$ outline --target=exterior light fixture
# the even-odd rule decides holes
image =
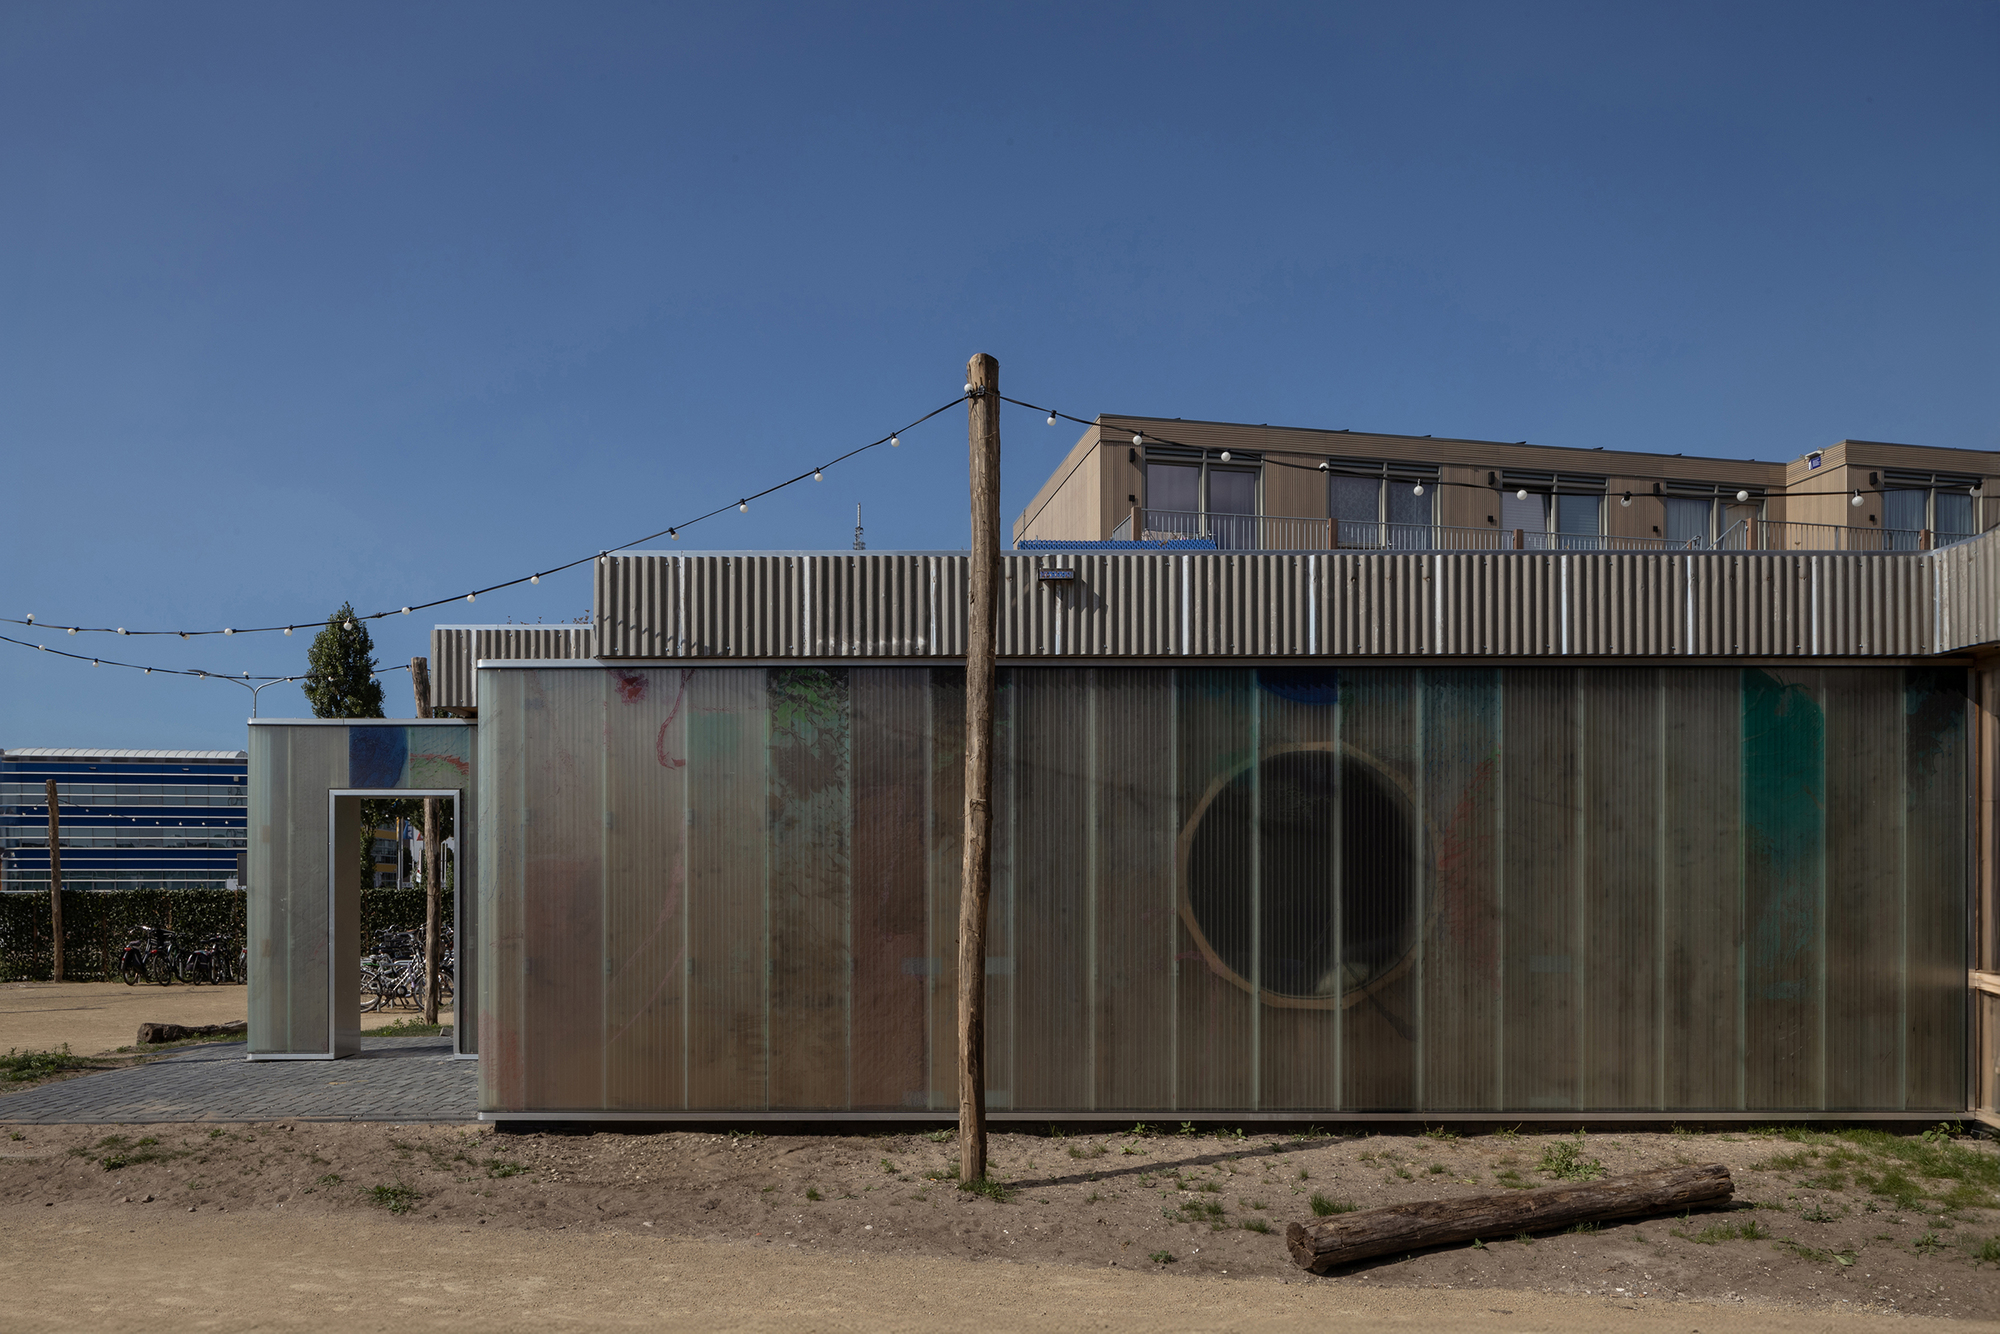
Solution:
[[[226,636],[234,635],[233,628],[225,628],[222,633]]]
[[[1419,482],[1413,488],[1413,496],[1422,497],[1425,493],[1425,487]]]
[[[1524,488],[1519,488],[1516,493],[1516,500],[1525,501],[1528,497],[1528,491]]]
[[[1629,508],[1631,504],[1631,493],[1627,491],[1622,494],[1620,503],[1622,507]]]
[[[1230,451],[1224,449],[1220,454],[1220,460],[1225,463],[1231,461],[1232,456]]]
[[[889,440],[890,445],[893,447],[899,447],[899,436],[892,434]]]
[[[468,593],[465,600],[469,603],[476,601],[476,593]]]
[[[1047,423],[1052,426],[1057,423],[1057,417],[1055,411],[1051,410],[1047,419]]]
[[[539,581],[539,574],[531,576],[530,581],[531,584],[538,585]]]
[[[400,608],[400,614],[407,615],[411,614],[411,608],[407,606]]]
[[[125,635],[128,633],[125,627],[119,627],[116,632],[121,635]]]
[[[1857,490],[1851,496],[1850,504],[1855,507],[1859,507],[1863,502],[1863,497]]]
[[[1750,494],[1746,489],[1737,491],[1736,498],[1739,503],[1746,502],[1750,499]]]
[[[67,634],[72,636],[77,633],[77,627],[69,627],[66,631]]]
[[[747,500],[739,500],[739,512],[747,513]]]
[[[823,480],[822,470],[816,468],[813,474],[813,479],[817,482]]]
[[[1143,434],[1135,434],[1132,438],[1132,442],[1134,446],[1139,446],[1143,444]]]

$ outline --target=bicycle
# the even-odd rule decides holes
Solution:
[[[216,936],[203,941],[199,947],[180,955],[177,972],[181,980],[192,985],[203,983],[220,984],[229,980],[230,962],[230,937]]]
[[[160,985],[170,985],[179,971],[181,958],[174,933],[165,929],[151,926],[140,926],[142,940],[127,941],[121,956],[120,974],[128,986],[143,980]]]

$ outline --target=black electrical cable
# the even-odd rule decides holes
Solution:
[[[160,666],[149,666],[105,659],[50,648],[44,645],[0,635],[0,641],[100,666],[108,666],[142,671],[148,674],[175,674],[239,682],[248,681],[281,681],[304,680],[311,674],[285,676],[281,675],[257,676],[246,674],[235,675],[198,669],[185,669]],[[409,664],[399,664],[393,666],[371,669],[378,676],[381,672],[409,670]]]
[[[355,621],[381,619],[467,600],[477,596],[527,583],[580,566],[612,551],[620,551],[663,536],[678,537],[679,531],[805,480],[866,451],[896,441],[903,434],[941,414],[970,396],[964,392],[896,431],[847,452],[794,477],[745,496],[739,500],[633,540],[554,567],[458,595],[413,604],[395,610],[353,615]],[[129,636],[146,635],[183,637],[284,632],[317,626],[323,622],[312,620],[285,625],[209,630],[131,630],[115,627],[92,627],[57,624],[26,618],[0,617],[0,622],[75,633],[109,633]]]

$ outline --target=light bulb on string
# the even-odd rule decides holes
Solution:
[[[1413,496],[1422,497],[1425,493],[1425,487],[1420,483],[1416,483],[1413,488]]]
[[[234,631],[233,628],[226,628],[221,632],[226,636],[233,635]]]
[[[346,620],[344,628],[350,631],[354,630],[356,628],[354,620]]]
[[[69,627],[66,631],[67,634],[73,636],[77,633],[77,627]]]
[[[411,615],[411,607],[406,606],[400,609],[401,614],[406,615]]]
[[[1859,507],[1863,502],[1863,497],[1857,490],[1853,493],[1850,504],[1855,507]]]
[[[469,603],[473,603],[476,599],[476,593],[467,593],[465,600]]]
[[[1232,457],[1231,451],[1223,450],[1220,454],[1220,460],[1226,463],[1231,461]]]
[[[128,631],[123,627],[119,627],[116,632],[122,636],[127,635]]]
[[[1622,507],[1630,508],[1631,502],[1631,494],[1629,491],[1622,494],[1620,503]]]
[[[1132,442],[1135,447],[1143,444],[1143,434],[1135,434],[1132,438]]]
[[[747,500],[740,500],[738,508],[740,513],[747,513]]]
[[[1750,497],[1750,493],[1746,490],[1739,490],[1736,495],[1737,502],[1747,502]]]
[[[892,435],[889,440],[890,447],[899,447],[900,442],[899,435],[893,434]]]
[[[678,535],[677,530],[670,528],[668,534],[671,540],[678,541]]]
[[[1528,497],[1528,493],[1525,488],[1517,489],[1516,496],[1517,500],[1525,501]]]
[[[293,634],[293,627],[287,626],[284,630],[284,635],[288,637]]]
[[[1047,423],[1052,426],[1057,423],[1057,416],[1054,410],[1051,410],[1047,419]]]
[[[29,613],[25,618],[26,622],[31,625],[35,622],[35,614]]]
[[[530,583],[535,585],[539,585],[539,574],[531,576]]]
[[[823,480],[822,470],[816,468],[813,474],[813,479],[817,482]]]

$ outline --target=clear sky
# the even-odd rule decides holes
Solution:
[[[1848,437],[1995,449],[2000,366],[2000,4],[1982,3],[835,6],[549,4],[19,3],[0,6],[0,456],[7,464],[0,615],[167,628],[315,620],[345,598],[373,610],[451,594],[630,541],[874,438],[956,395],[970,353],[996,354],[1007,393],[1079,415],[1117,412],[1782,459]],[[964,413],[955,409],[904,441],[688,534],[685,548],[847,548],[858,500],[872,549],[965,545]],[[231,686],[85,666],[0,643],[0,745],[241,748],[246,699]],[[0,631],[68,649],[227,672],[301,671],[306,637],[187,641],[53,635]],[[431,622],[566,620],[588,614],[587,571],[377,627],[384,664],[425,652]],[[1012,519],[1078,432],[1011,409],[1003,421],[1005,512]],[[294,686],[264,691],[264,715],[308,713]],[[388,677],[391,713],[410,713],[407,678]]]

